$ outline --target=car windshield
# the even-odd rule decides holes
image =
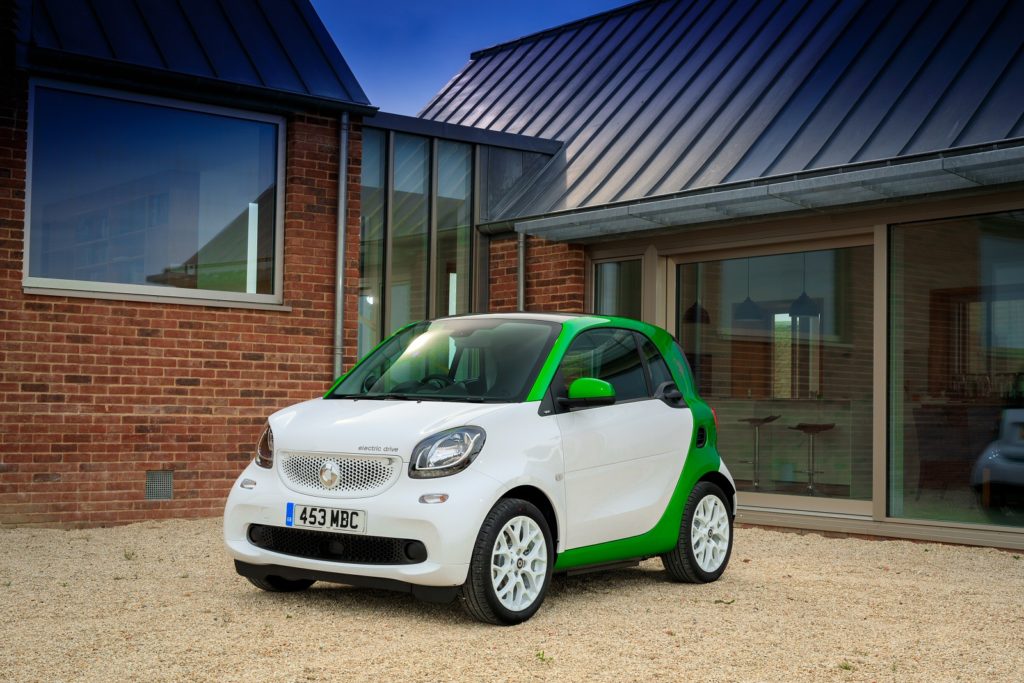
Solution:
[[[398,333],[379,347],[341,381],[325,398],[432,400],[458,402],[519,402],[525,398],[560,329],[560,325],[551,322],[503,318],[462,318],[420,323]]]

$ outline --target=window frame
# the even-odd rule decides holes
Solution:
[[[620,256],[611,256],[588,259],[589,283],[585,290],[589,300],[585,302],[587,309],[599,316],[605,316],[609,315],[621,317],[626,317],[619,313],[611,314],[597,313],[598,291],[598,270],[601,266],[611,263],[640,262],[641,289],[639,296],[639,308],[642,315],[636,319],[642,320],[644,311],[645,295],[643,284],[646,274],[643,254],[637,254],[630,252],[629,254]]]
[[[31,78],[29,84],[27,134],[22,286],[25,293],[185,304],[277,309],[288,308],[283,305],[284,259],[286,140],[286,117],[187,101],[47,79]],[[265,294],[104,282],[39,277],[30,275],[31,249],[32,203],[36,92],[40,88],[82,94],[124,102],[150,105],[187,112],[199,113],[273,124],[277,127],[275,208],[274,217],[274,262],[273,293]]]

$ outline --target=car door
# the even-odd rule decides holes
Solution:
[[[670,372],[653,343],[640,333],[616,328],[599,328],[582,332],[568,349],[554,381],[553,392],[564,397],[571,382],[580,377],[593,377],[610,382],[616,393],[615,404],[570,410],[560,409],[555,415],[561,433],[565,471],[566,519],[566,550],[639,535],[652,529],[664,512],[676,485],[689,446],[693,422],[689,409],[677,398],[673,400],[654,397],[672,385]]]

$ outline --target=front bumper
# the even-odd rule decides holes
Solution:
[[[368,579],[417,586],[454,587],[465,583],[472,549],[484,518],[497,498],[498,484],[493,479],[469,469],[449,477],[422,480],[412,479],[403,474],[395,484],[377,496],[362,498],[332,498],[300,494],[283,487],[276,472],[250,464],[234,484],[225,507],[224,537],[227,548],[242,575],[278,575],[284,578],[311,578],[355,585],[373,585],[402,589],[399,585],[385,585],[359,580]],[[249,527],[254,524],[285,527],[286,505],[290,502],[304,505],[366,510],[366,535],[421,541],[426,548],[426,561],[409,564],[361,564],[300,557],[267,550],[256,546],[248,538]],[[427,504],[418,502],[422,495],[445,492],[449,497],[445,503]],[[245,478],[256,482],[252,489],[243,489],[240,485]]]

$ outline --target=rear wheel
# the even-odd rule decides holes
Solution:
[[[257,587],[265,591],[272,592],[297,592],[305,590],[312,586],[315,582],[314,580],[304,579],[291,580],[276,576],[266,576],[260,578],[250,577],[246,577],[248,581]]]
[[[704,583],[717,580],[725,570],[731,554],[733,522],[729,513],[728,500],[719,486],[703,480],[693,488],[685,506],[677,547],[661,556],[664,565],[671,578],[677,581],[692,583]]]
[[[495,624],[516,624],[528,619],[540,608],[549,584],[553,566],[553,545],[549,527],[543,515],[537,507],[527,501],[516,499],[503,499],[495,505],[485,519],[474,547],[467,579],[461,590],[462,603],[469,614],[480,621]]]

